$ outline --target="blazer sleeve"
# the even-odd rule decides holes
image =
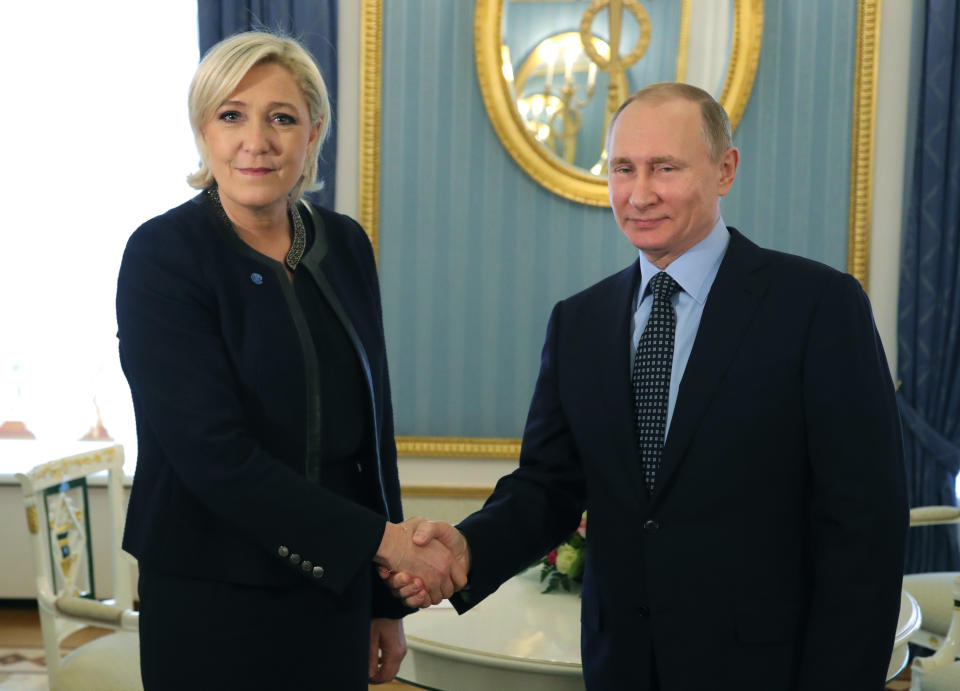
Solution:
[[[219,325],[215,292],[205,279],[198,253],[174,229],[147,225],[138,230],[127,244],[118,279],[117,312],[121,361],[137,408],[139,425],[145,425],[159,442],[163,460],[194,499],[274,556],[283,547],[324,570],[317,583],[339,594],[370,562],[382,537],[386,520],[377,513],[353,503],[303,477],[269,453],[247,432],[240,390]],[[163,510],[176,511],[176,505]]]
[[[811,323],[805,354],[803,384],[810,476],[808,531],[812,586],[798,689],[822,689],[826,679],[829,688],[875,690],[883,687],[899,611],[904,548],[908,519],[900,426],[890,373],[866,295],[852,276],[837,273],[825,287]]]
[[[481,510],[466,518],[458,527],[467,539],[471,554],[471,568],[468,585],[450,600],[459,613],[465,612],[493,592],[504,582],[540,558],[578,527],[585,504],[585,480],[576,446],[562,406],[560,394],[561,360],[559,341],[563,302],[554,308],[549,321],[541,359],[541,366],[524,431],[519,468],[499,480],[494,492]]]

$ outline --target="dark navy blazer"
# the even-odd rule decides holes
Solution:
[[[299,207],[316,236],[297,271],[307,270],[340,320],[356,350],[368,388],[367,447],[357,470],[365,476],[371,506],[356,504],[323,487],[319,457],[321,430],[316,353],[308,327],[282,265],[254,251],[215,218],[211,204],[202,195],[142,225],[129,239],[119,275],[117,306],[121,363],[131,386],[140,448],[122,545],[144,565],[172,574],[260,586],[296,585],[308,580],[339,595],[370,564],[383,534],[385,520],[402,520],[378,281],[371,245],[362,229],[348,217],[306,205]],[[374,578],[374,616],[399,615],[401,607]]]
[[[519,469],[502,479],[484,508],[460,524],[473,554],[469,588],[453,598],[458,609],[464,612],[577,528],[582,509],[588,509],[587,556],[582,595],[582,649],[584,674],[589,690],[645,688],[655,663],[663,691],[711,689],[881,691],[899,611],[903,551],[907,522],[901,435],[892,382],[866,295],[853,277],[809,260],[761,249],[731,228],[731,241],[709,295],[679,391],[654,492],[647,494],[636,450],[630,386],[629,338],[630,308],[640,275],[637,263],[555,306],[549,322],[540,370],[524,434]]]

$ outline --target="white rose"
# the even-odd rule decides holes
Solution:
[[[557,550],[556,567],[560,573],[568,576],[575,577],[579,574],[580,566],[580,556],[578,550],[568,544],[564,544],[559,546]]]

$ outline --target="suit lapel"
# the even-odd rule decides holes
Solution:
[[[730,227],[730,243],[708,297],[690,356],[681,381],[652,501],[655,506],[664,494],[696,430],[703,421],[704,414],[742,340],[744,334],[767,287],[767,281],[759,270],[765,264],[760,248]]]
[[[596,358],[596,367],[589,370],[596,376],[588,385],[602,388],[602,394],[596,397],[602,408],[602,419],[608,422],[602,428],[608,450],[607,456],[618,464],[611,469],[620,480],[613,483],[630,493],[630,498],[646,503],[646,491],[636,449],[631,381],[631,370],[629,340],[632,321],[632,303],[640,278],[639,261],[616,276],[609,293],[605,293],[594,314],[592,357]]]

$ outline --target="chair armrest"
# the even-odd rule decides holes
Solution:
[[[910,523],[911,527],[956,523],[960,523],[960,508],[951,506],[924,506],[914,508],[910,510]]]
[[[111,627],[120,627],[126,610],[118,606],[90,599],[66,595],[62,595],[56,599],[55,606],[60,613],[74,618],[88,620],[92,623],[101,623]]]

